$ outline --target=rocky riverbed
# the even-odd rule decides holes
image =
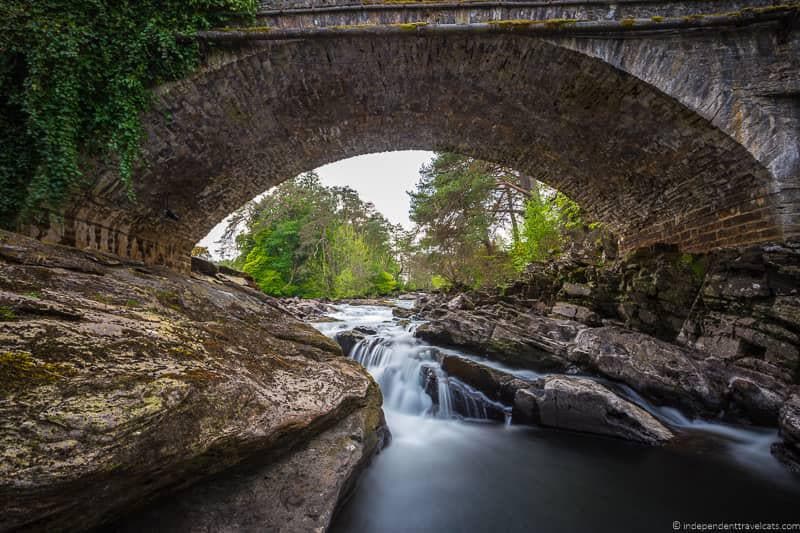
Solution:
[[[101,254],[48,245],[5,232],[0,237],[0,530],[135,531],[147,529],[244,531],[279,530],[399,531],[412,522],[427,532],[483,524],[488,512],[496,517],[510,500],[519,504],[510,522],[494,521],[510,531],[530,530],[533,511],[496,481],[544,494],[531,480],[547,479],[547,490],[578,490],[540,461],[544,458],[584,472],[587,490],[600,489],[596,460],[619,476],[636,476],[612,458],[635,456],[649,465],[630,483],[657,482],[666,466],[696,477],[698,490],[719,494],[705,508],[723,510],[728,499],[781,514],[799,491],[790,471],[800,471],[800,342],[800,246],[769,246],[701,258],[659,248],[601,266],[573,260],[532,267],[520,281],[499,291],[408,295],[403,298],[342,303],[271,298],[258,291],[246,275],[197,260],[190,275]],[[462,502],[472,498],[446,479],[495,487],[460,518],[425,512],[445,505],[442,494]],[[437,481],[410,491],[408,473],[424,464]],[[666,519],[669,506],[641,496],[639,508]],[[390,440],[389,429],[396,429],[396,443],[369,469],[365,468]],[[341,507],[364,471],[366,489],[356,490],[352,503]],[[486,449],[504,449],[506,456],[487,459]],[[567,513],[552,521],[574,529]],[[686,500],[680,508],[695,513],[703,511]],[[482,451],[468,446],[469,439],[483,443]],[[431,462],[415,463],[423,449]],[[545,444],[558,441],[566,448],[556,450]],[[365,496],[371,491],[396,502]],[[720,475],[739,480],[720,485]],[[471,469],[485,460],[491,467]]]
[[[623,382],[577,368],[541,371],[511,365],[468,350],[434,345],[420,338],[419,331],[431,322],[418,318],[396,318],[408,310],[406,302],[393,302],[394,307],[370,305],[332,305],[314,326],[337,340],[350,357],[367,367],[380,385],[385,397],[384,407],[394,443],[379,456],[333,524],[333,531],[360,532],[529,530],[546,527],[547,531],[651,531],[670,527],[675,518],[691,516],[696,520],[790,520],[794,515],[800,483],[771,453],[772,445],[781,441],[777,430],[709,418],[650,399]]]

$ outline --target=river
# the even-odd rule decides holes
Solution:
[[[353,348],[349,355],[363,364],[381,386],[387,422],[392,433],[392,443],[374,460],[330,529],[336,533],[451,532],[632,532],[673,531],[695,522],[800,522],[800,481],[788,473],[769,452],[770,444],[778,439],[776,431],[733,426],[713,421],[691,420],[672,408],[655,406],[624,387],[620,390],[680,434],[679,443],[664,447],[647,447],[615,439],[544,428],[511,425],[485,418],[487,410],[504,409],[462,383],[443,374],[431,347],[412,336],[417,323],[393,318],[390,307],[338,305],[331,317],[338,321],[317,323],[316,327],[328,336],[360,326],[376,331]],[[422,369],[426,367],[437,376],[436,403],[426,391]],[[504,367],[469,354],[461,354],[527,378],[536,378],[535,372]],[[470,416],[459,416],[451,408],[456,394]]]

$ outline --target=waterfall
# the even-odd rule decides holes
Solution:
[[[414,322],[400,324],[394,320],[388,308],[375,306],[355,306],[341,305],[333,316],[340,322],[318,325],[321,331],[330,335],[361,326],[366,326],[376,333],[366,335],[353,346],[348,356],[363,365],[380,385],[384,398],[384,408],[406,414],[444,419],[459,418],[505,420],[508,407],[491,400],[482,393],[445,373],[438,360],[438,351],[415,338],[413,333],[418,324]]]

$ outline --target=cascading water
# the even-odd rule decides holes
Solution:
[[[338,321],[315,325],[328,336],[358,327],[365,335],[348,354],[366,367],[382,388],[387,422],[393,435],[392,443],[367,470],[352,498],[340,513],[331,530],[338,533],[469,532],[669,531],[675,521],[800,521],[796,505],[800,486],[769,453],[769,445],[777,439],[774,431],[741,428],[715,422],[691,420],[672,408],[655,406],[624,385],[610,384],[621,394],[689,437],[689,443],[677,448],[648,448],[618,440],[533,427],[504,426],[498,422],[509,419],[509,409],[443,372],[437,356],[450,352],[529,380],[541,375],[528,370],[509,368],[491,360],[422,343],[412,335],[418,323],[395,319],[389,307],[339,305],[331,316]],[[482,419],[493,419],[499,423],[473,423]],[[701,437],[696,444],[690,439],[694,433]]]
[[[330,315],[340,321],[333,323],[321,323],[316,325],[323,333],[333,336],[340,331],[358,328],[363,332],[372,332],[353,346],[348,356],[362,364],[380,385],[384,398],[384,409],[409,415],[433,417],[443,419],[462,417],[474,419],[488,419],[497,411],[503,412],[504,406],[493,401],[480,392],[454,378],[448,377],[442,370],[438,360],[438,350],[422,343],[412,335],[417,324],[408,322],[402,325],[393,319],[390,308],[378,306],[357,306],[341,305],[337,313]]]

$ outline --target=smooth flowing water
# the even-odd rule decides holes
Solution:
[[[328,336],[360,326],[374,332],[354,347],[350,356],[362,363],[379,383],[384,395],[384,408],[393,439],[391,445],[376,458],[333,523],[332,531],[344,533],[419,532],[634,532],[671,531],[698,522],[800,522],[800,483],[769,454],[769,447],[778,437],[774,431],[748,429],[707,421],[690,420],[674,409],[652,405],[625,386],[613,384],[619,391],[683,434],[680,446],[651,448],[613,439],[549,429],[515,426],[488,420],[509,410],[455,379],[444,374],[436,359],[436,350],[412,336],[416,323],[395,320],[389,307],[340,305],[332,316],[339,321],[316,324]],[[507,368],[482,358],[461,354],[529,379],[538,376],[534,372]]]

